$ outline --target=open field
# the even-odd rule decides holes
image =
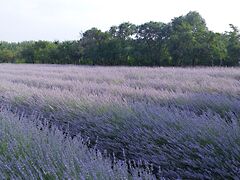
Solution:
[[[80,135],[84,138],[89,138],[92,143],[102,153],[105,149],[110,154],[114,153],[118,159],[129,159],[137,161],[142,160],[153,164],[155,168],[160,167],[158,175],[168,178],[185,178],[189,179],[196,178],[204,179],[221,178],[236,178],[240,173],[240,68],[153,68],[69,66],[45,65],[16,65],[0,64],[0,105],[2,109],[27,118],[31,116],[45,118],[55,125],[62,128],[73,136]],[[20,127],[17,122],[16,128]]]

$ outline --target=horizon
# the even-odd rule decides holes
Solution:
[[[206,0],[201,1],[187,0],[180,2],[176,0],[171,0],[167,2],[163,2],[155,0],[141,1],[134,0],[130,2],[126,0],[113,2],[109,0],[98,1],[92,0],[89,1],[85,0],[71,0],[67,1],[61,0],[54,0],[50,1],[44,0],[23,0],[20,2],[16,0],[12,0],[10,1],[4,1],[0,7],[0,10],[2,26],[0,30],[0,41],[15,42],[44,40],[45,41],[58,41],[75,40],[80,39],[80,32],[83,32],[93,27],[95,27],[103,31],[107,31],[111,26],[120,24],[124,22],[130,22],[139,25],[150,21],[154,21],[168,23],[174,18],[182,15],[186,15],[189,11],[197,11],[205,20],[208,28],[212,31],[222,33],[229,30],[229,24],[232,24],[240,28],[240,23],[238,20],[240,13],[238,10],[238,0],[221,1],[221,2],[214,0],[210,2]]]

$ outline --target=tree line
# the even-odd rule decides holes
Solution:
[[[197,11],[192,11],[185,15],[174,18],[170,23],[155,22],[151,21],[140,25],[136,25],[129,22],[123,23],[117,26],[112,26],[108,31],[104,32],[96,28],[92,28],[82,33],[80,40],[58,42],[60,41],[29,41],[17,43],[0,42],[0,63],[21,63],[74,64],[101,65],[111,66],[114,65],[140,66],[235,66],[239,65],[240,59],[240,34],[238,28],[230,23],[231,31],[223,33],[216,33],[207,29],[206,22]]]

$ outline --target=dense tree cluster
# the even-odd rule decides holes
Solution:
[[[205,21],[198,12],[192,11],[186,15],[175,18],[170,22],[166,24],[161,22],[148,22],[137,26],[128,22],[123,23],[118,26],[112,26],[108,31],[104,32],[96,28],[90,29],[81,34],[80,40],[74,41],[55,42],[43,41],[30,41],[18,43],[14,43],[0,42],[0,62],[23,63],[39,63],[62,64],[78,64],[101,65],[119,65],[142,66],[194,66],[198,65],[205,66],[234,66],[239,65],[240,59],[240,34],[238,28],[230,23],[231,31],[223,33],[216,33],[208,30]]]

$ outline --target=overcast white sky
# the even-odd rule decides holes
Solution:
[[[110,26],[119,24],[128,21],[137,24],[139,24],[150,21],[159,21],[167,23],[168,22],[175,17],[186,14],[190,11],[198,11],[206,21],[209,29],[219,32],[223,32],[228,29],[230,23],[240,27],[240,0],[163,0],[92,0],[0,0],[0,41],[13,41],[36,40],[66,40],[79,39],[79,31],[84,31],[92,27],[96,27],[104,31],[110,28]]]

